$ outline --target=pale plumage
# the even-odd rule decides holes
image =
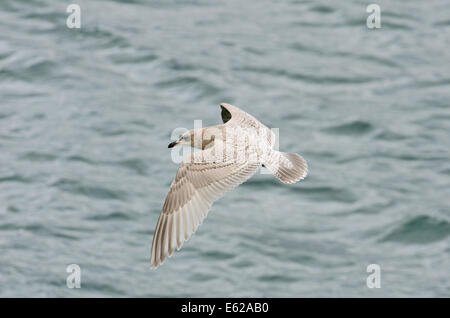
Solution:
[[[273,149],[275,139],[271,130],[262,124],[252,116],[234,106],[222,103],[222,117],[224,124],[205,128],[200,131],[190,131],[168,146],[172,147],[178,144],[190,144],[204,150],[195,152],[184,158],[171,185],[156,226],[153,238],[151,257],[151,266],[156,267],[162,263],[166,257],[171,256],[175,249],[180,249],[183,243],[188,240],[205,218],[213,202],[222,196],[226,192],[244,182],[254,174],[261,165],[265,165],[275,176],[285,183],[294,183],[304,178],[307,173],[306,161],[300,156],[296,154],[279,152]],[[202,140],[196,144],[193,139],[198,136]]]

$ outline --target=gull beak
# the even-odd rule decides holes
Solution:
[[[172,148],[176,145],[177,145],[178,142],[176,141],[172,142],[168,145],[168,148]]]

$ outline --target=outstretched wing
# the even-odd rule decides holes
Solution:
[[[151,257],[151,266],[156,267],[162,263],[166,257],[171,256],[175,248],[180,249],[184,242],[188,240],[205,218],[213,202],[223,195],[226,191],[230,190],[245,181],[255,173],[260,164],[246,162],[236,163],[232,161],[226,162],[217,162],[207,159],[198,160],[200,153],[207,154],[212,150],[208,149],[201,152],[196,152],[187,157],[181,164],[171,185],[156,226],[153,238]]]
[[[237,126],[252,130],[254,130],[261,138],[261,140],[265,141],[271,147],[275,146],[276,137],[273,131],[264,125],[254,117],[237,107],[226,103],[221,103],[220,106],[222,110],[221,113],[222,119],[225,125],[229,127],[232,126]]]
[[[221,114],[223,122],[226,123],[230,121],[230,120],[234,120],[232,122],[237,124],[240,123],[250,122],[259,123],[254,117],[237,107],[230,104],[225,103],[221,103],[220,106],[222,110]]]

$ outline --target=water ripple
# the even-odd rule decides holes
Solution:
[[[373,130],[374,129],[373,125],[366,121],[357,120],[351,122],[342,124],[340,125],[329,127],[324,129],[324,131],[334,134],[347,135],[362,135],[367,133]]]
[[[126,193],[120,190],[116,189],[112,189],[98,185],[90,185],[84,184],[76,180],[68,179],[61,179],[50,185],[64,191],[70,193],[81,195],[92,198],[96,199],[109,200],[125,200],[127,197]]]
[[[440,220],[430,216],[425,215],[421,215],[415,217],[412,219],[397,227],[384,237],[381,241],[388,242],[399,242],[409,244],[427,244],[444,239],[450,235],[450,223],[444,220]]]
[[[296,73],[280,69],[264,67],[241,67],[239,68],[235,68],[235,71],[242,72],[250,72],[257,73],[262,75],[284,77],[292,80],[296,80],[308,82],[318,84],[355,84],[359,85],[365,83],[369,83],[377,80],[377,78],[368,76],[350,77],[326,75],[322,76],[313,75],[313,74]]]

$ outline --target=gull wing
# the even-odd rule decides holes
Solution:
[[[222,119],[226,127],[238,126],[246,129],[253,130],[260,135],[261,139],[268,144],[272,149],[275,144],[276,137],[273,131],[264,125],[254,117],[251,115],[235,106],[225,103],[221,103],[220,106],[222,110],[221,113]]]
[[[166,257],[170,257],[175,249],[180,249],[184,242],[188,240],[205,218],[213,203],[225,193],[250,178],[256,171],[260,164],[247,162],[224,161],[218,162],[210,158],[212,148],[189,155],[180,165],[174,180],[171,185],[156,226],[153,238],[151,257],[151,267],[156,267],[164,262]]]
[[[260,124],[254,117],[242,110],[237,107],[230,104],[225,103],[221,103],[220,106],[222,110],[221,114],[223,122],[226,123],[233,119],[232,123],[243,123],[248,121],[251,122],[258,123]]]

